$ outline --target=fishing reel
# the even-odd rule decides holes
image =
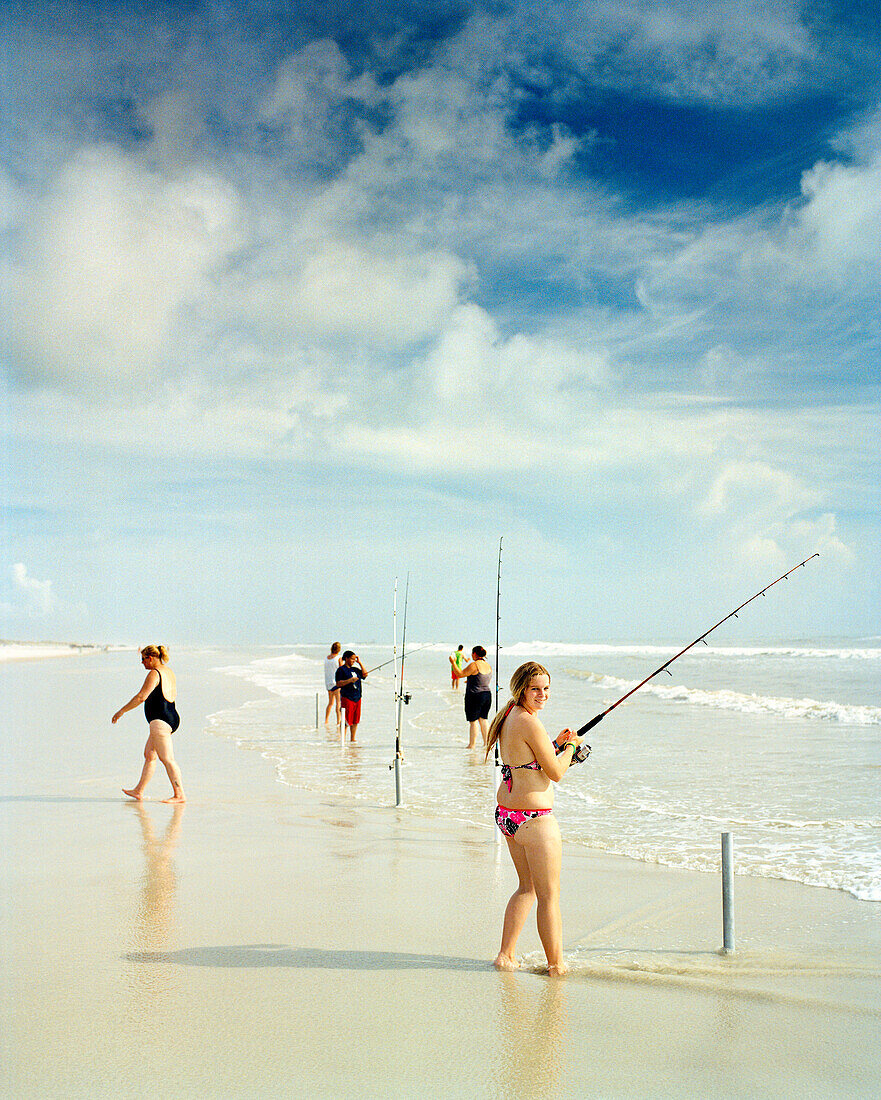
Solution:
[[[586,761],[591,751],[591,746],[583,742],[574,750],[571,763],[580,763]],[[553,743],[556,756],[560,754],[569,742],[565,742],[561,745],[554,738]]]
[[[401,701],[406,705],[410,703],[412,696],[410,692],[398,694],[397,698]]]

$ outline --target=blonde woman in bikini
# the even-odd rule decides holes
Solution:
[[[551,976],[563,976],[569,971],[562,958],[562,927],[560,907],[561,832],[553,812],[554,785],[567,772],[580,739],[571,729],[562,730],[555,743],[550,738],[538,716],[548,700],[550,679],[547,669],[535,662],[528,662],[517,669],[510,682],[512,698],[491,722],[487,742],[487,760],[498,740],[502,764],[502,782],[497,791],[496,823],[504,836],[520,882],[506,907],[500,951],[494,963],[499,970],[512,970],[520,967],[515,955],[516,945],[534,901],[537,905],[537,926]]]
[[[147,673],[140,691],[113,715],[111,720],[114,725],[125,713],[144,703],[145,716],[149,724],[149,733],[144,751],[144,764],[140,778],[134,789],[123,789],[123,793],[136,800],[142,800],[144,790],[152,777],[158,759],[164,765],[173,789],[172,797],[162,800],[169,803],[182,803],[187,801],[183,791],[180,770],[175,760],[172,745],[172,735],[181,723],[176,707],[176,678],[168,663],[168,652],[165,646],[149,645],[140,650],[141,662]]]

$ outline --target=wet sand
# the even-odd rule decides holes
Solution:
[[[119,789],[136,780],[147,725],[136,711],[112,728],[109,716],[139,687],[140,668],[129,654],[106,653],[68,661],[10,662],[1,668],[5,767],[0,782],[2,997],[2,1095],[20,1097],[276,1097],[873,1097],[881,1094],[881,907],[839,893],[769,880],[736,878],[737,953],[722,957],[718,878],[675,871],[567,845],[564,855],[564,937],[572,975],[558,982],[528,969],[541,958],[533,921],[523,936],[526,969],[511,975],[493,971],[503,908],[514,884],[513,870],[489,829],[428,819],[388,805],[340,804],[277,783],[267,760],[209,734],[205,715],[260,691],[209,670],[228,661],[224,653],[173,653],[184,723],[174,740],[189,800],[184,808],[160,804],[169,784],[160,767],[143,804],[128,801]]]

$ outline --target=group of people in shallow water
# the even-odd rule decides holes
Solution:
[[[549,698],[550,674],[537,662],[524,662],[510,680],[511,698],[485,729],[492,697],[488,682],[492,672],[482,647],[474,646],[471,662],[459,668],[451,656],[453,680],[467,678],[465,701],[473,748],[477,729],[484,731],[485,761],[498,745],[501,762],[501,782],[496,793],[495,821],[506,842],[519,882],[505,909],[500,949],[493,965],[500,970],[517,970],[516,945],[531,909],[536,904],[537,929],[551,976],[564,976],[568,971],[562,955],[562,925],[560,905],[561,835],[553,810],[554,788],[571,765],[581,739],[570,729],[564,729],[552,741],[539,717]],[[160,760],[172,785],[172,795],[163,802],[185,803],[180,771],[173,754],[172,735],[181,723],[176,707],[176,678],[168,663],[167,648],[150,645],[140,651],[140,660],[148,672],[140,691],[111,717],[114,724],[127,712],[143,704],[149,727],[141,776],[135,787],[123,792],[139,801]],[[329,700],[326,721],[342,687],[356,684],[358,691],[357,708],[340,704],[353,741],[360,717],[360,686],[367,673],[358,657],[350,650],[339,656],[339,642],[326,659],[327,670],[334,661],[333,688],[328,686]]]

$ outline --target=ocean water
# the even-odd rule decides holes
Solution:
[[[557,787],[556,808],[565,840],[628,857],[687,869],[717,870],[721,832],[732,832],[737,873],[798,881],[811,886],[842,890],[867,903],[881,898],[881,638],[848,642],[696,647],[601,721],[586,737],[594,749],[587,763],[573,767]],[[264,756],[281,783],[335,797],[394,806],[395,680],[391,664],[372,673],[365,685],[362,721],[356,746],[342,742],[336,729],[324,729],[323,646],[298,645],[250,656],[222,670],[255,685],[253,701],[210,716],[212,731]],[[414,643],[404,668],[404,686],[412,701],[402,708],[403,800],[410,812],[428,817],[450,816],[485,829],[492,842],[496,778],[480,751],[467,751],[462,693],[450,690],[447,654],[455,647]],[[632,645],[569,645],[532,641],[504,648],[499,656],[500,704],[505,704],[509,676],[521,661],[539,659],[551,672],[551,698],[541,717],[550,733],[583,725],[682,648]],[[391,647],[367,646],[358,651],[368,668],[391,658]],[[316,692],[321,725],[316,729]]]

